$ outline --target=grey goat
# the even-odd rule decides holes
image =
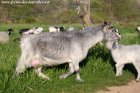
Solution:
[[[117,42],[111,42],[113,41],[109,42],[106,43],[108,48],[112,51],[111,52],[113,58],[116,63],[115,68],[116,66],[116,76],[118,76],[122,75],[122,70],[125,64],[132,63],[135,67],[138,73],[138,75],[136,79],[136,81],[139,81],[140,77],[140,45],[135,45],[137,44],[133,45],[124,45],[120,44]]]
[[[95,45],[99,42],[100,42],[104,39],[109,40],[115,40],[119,38],[118,35],[118,33],[114,32],[114,28],[110,25],[106,24],[105,24],[89,29],[89,31],[83,30],[85,31],[81,31],[61,32],[51,32],[53,33],[45,32],[40,34],[34,35],[26,36],[21,39],[21,46],[20,44],[21,50],[21,55],[17,64],[16,69],[16,75],[17,75],[24,72],[26,68],[30,67],[34,67],[35,71],[37,74],[37,75],[41,77],[49,80],[49,77],[48,77],[41,72],[42,67],[45,66],[51,66],[67,63],[69,64],[69,72],[66,73],[62,75],[60,75],[60,79],[63,79],[69,76],[75,72],[76,74],[76,80],[80,81],[84,81],[80,78],[79,71],[79,63],[85,58],[86,58],[88,51],[91,47]]]

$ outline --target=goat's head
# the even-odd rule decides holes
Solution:
[[[113,25],[105,23],[103,30],[104,34],[104,39],[108,41],[119,41],[121,37],[120,33],[119,33],[117,28],[116,30],[113,26]]]

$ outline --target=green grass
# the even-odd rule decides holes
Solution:
[[[91,48],[86,59],[82,61],[80,65],[81,73],[80,71],[81,77],[85,82],[81,83],[80,82],[76,82],[75,78],[75,74],[61,81],[58,77],[59,75],[64,73],[68,71],[68,66],[67,64],[59,66],[53,67],[48,67],[50,68],[44,67],[43,69],[43,73],[47,74],[50,78],[51,80],[49,81],[42,79],[36,75],[32,69],[27,70],[24,74],[21,74],[18,78],[14,77],[15,66],[20,55],[19,41],[12,41],[19,37],[19,36],[17,32],[19,29],[37,26],[42,26],[47,32],[48,25],[44,25],[38,24],[40,25],[34,24],[18,24],[6,25],[1,24],[1,26],[0,30],[5,30],[10,27],[13,28],[16,32],[12,35],[9,37],[11,38],[9,43],[4,45],[0,44],[0,93],[94,93],[98,90],[106,88],[107,86],[118,85],[123,85],[130,81],[135,79],[135,75],[137,74],[133,66],[132,65],[128,65],[124,68],[122,76],[118,77],[115,76],[115,71],[114,64],[115,64],[112,59],[110,52],[106,47],[99,45],[98,45],[93,48]],[[136,44],[134,43],[140,44],[140,42],[139,37],[138,37],[136,32],[131,28],[127,29],[120,26],[119,26],[115,28],[119,28],[120,34],[121,32],[122,38],[121,43],[126,44]]]

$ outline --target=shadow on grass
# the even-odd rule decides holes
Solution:
[[[110,51],[103,45],[97,44],[96,46],[90,49],[86,59],[83,60],[80,65],[83,67],[84,66],[85,66],[88,60],[88,57],[94,57],[96,59],[100,58],[104,61],[102,62],[108,62],[106,61],[110,60],[109,63],[114,67],[115,64],[111,55]]]
[[[128,70],[129,71],[135,75],[135,79],[136,78],[138,73],[137,72],[135,68],[132,64],[127,64],[124,66],[124,70]]]

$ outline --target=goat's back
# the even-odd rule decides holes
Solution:
[[[119,48],[111,51],[112,53],[113,59],[117,62],[122,62],[126,63],[131,62],[129,63],[136,61],[136,60],[140,60],[140,45],[121,45]]]
[[[80,41],[79,37],[83,37],[82,36],[81,34],[76,32],[76,33],[63,32],[61,33],[62,32],[49,33],[45,32],[47,33],[44,33],[36,35],[28,35],[30,36],[23,37],[21,43],[25,43],[30,42],[31,46],[36,52],[37,54],[38,52],[41,56],[54,59],[59,59],[71,56],[71,54],[75,53],[77,51],[78,53],[77,49],[81,49],[81,46],[79,41]],[[27,42],[22,42],[26,39]],[[30,41],[27,41],[27,37],[28,39]],[[23,44],[21,45],[26,45],[24,44]]]

